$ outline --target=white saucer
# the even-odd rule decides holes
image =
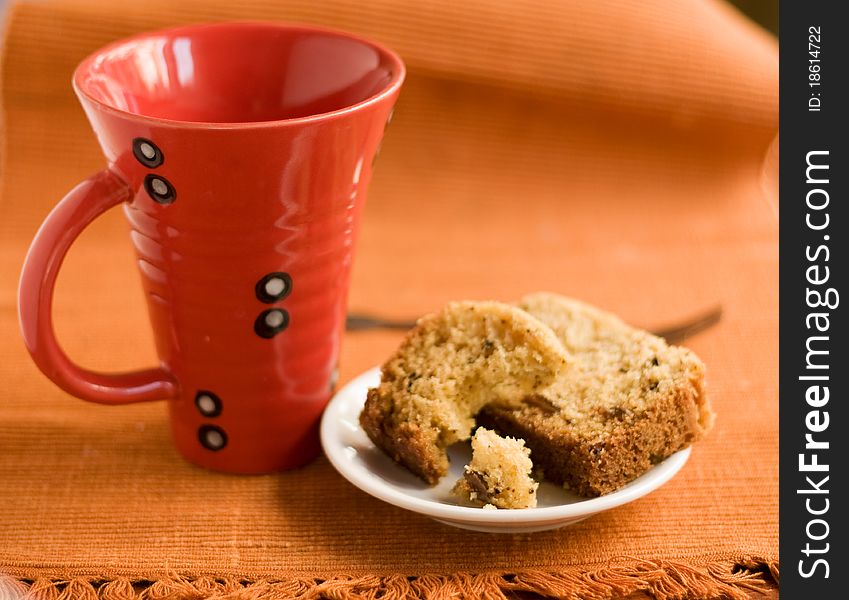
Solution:
[[[676,453],[634,481],[614,493],[591,499],[580,497],[554,484],[543,482],[538,489],[538,508],[510,510],[488,510],[460,505],[450,491],[471,457],[468,443],[458,444],[449,448],[450,472],[436,487],[430,487],[388,457],[374,445],[360,426],[358,420],[368,389],[379,384],[379,368],[373,368],[358,376],[337,392],[326,409],[321,424],[321,441],[327,457],[340,474],[357,487],[369,494],[388,503],[429,517],[452,526],[479,531],[510,533],[539,531],[559,528],[577,522],[597,513],[628,503],[653,491],[671,479],[685,464],[690,454],[689,448]]]

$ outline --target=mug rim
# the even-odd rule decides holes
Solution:
[[[79,63],[73,72],[72,85],[75,92],[80,99],[105,112],[144,124],[184,129],[249,129],[291,126],[334,119],[379,103],[399,89],[405,78],[406,67],[398,54],[382,44],[349,32],[311,24],[291,22],[252,20],[206,22],[172,27],[149,31],[113,41],[90,54]],[[264,121],[220,122],[190,121],[139,114],[113,106],[97,98],[86,89],[83,78],[90,70],[93,63],[112,50],[126,44],[164,34],[190,33],[203,28],[256,27],[293,32],[329,35],[357,42],[374,49],[391,64],[391,77],[388,83],[378,92],[359,102],[330,111],[298,117]]]

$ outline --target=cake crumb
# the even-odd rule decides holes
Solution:
[[[502,437],[493,431],[480,427],[476,431],[472,441],[472,458],[469,464],[465,466],[463,477],[454,485],[453,492],[461,499],[486,509],[487,507],[509,509],[537,507],[536,492],[539,484],[530,477],[533,466],[530,456],[530,451],[525,445],[524,440],[508,437]]]

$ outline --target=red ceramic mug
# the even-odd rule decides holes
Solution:
[[[265,23],[233,23],[191,26],[145,34],[112,44],[81,62],[72,82],[109,163],[107,168],[78,185],[52,210],[34,239],[23,268],[19,293],[20,320],[25,342],[38,367],[63,390],[88,401],[110,404],[169,399],[173,438],[179,451],[190,461],[212,469],[243,473],[267,472],[300,466],[318,454],[317,422],[333,388],[341,334],[344,327],[352,253],[374,158],[406,71],[398,56],[380,45],[347,34],[308,26]],[[66,252],[79,233],[100,214],[121,203],[129,222],[160,361],[157,368],[122,374],[99,374],[77,366],[64,354],[54,336],[50,310],[56,276]]]

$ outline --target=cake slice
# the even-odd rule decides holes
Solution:
[[[465,466],[463,476],[453,488],[454,493],[463,500],[485,508],[517,509],[535,507],[537,503],[536,493],[538,485],[531,477],[532,464],[529,449],[525,447],[524,441],[509,437],[501,437],[493,431],[479,426],[471,440],[472,458],[469,464]]]
[[[518,305],[554,331],[568,353],[569,363],[550,387],[527,396],[520,405],[495,402],[488,405],[477,416],[478,424],[523,440],[531,450],[535,467],[541,469],[546,479],[563,484],[582,496],[598,496],[618,489],[675,452],[702,438],[712,425],[713,415],[704,388],[705,367],[696,355],[687,349],[668,345],[663,339],[627,325],[615,316],[580,302],[552,294],[538,293],[523,298]]]
[[[359,422],[373,442],[387,454],[432,486],[448,471],[447,446],[468,439],[475,424],[474,417],[485,404],[496,401],[505,406],[518,402],[524,397],[539,393],[553,383],[557,374],[565,365],[565,351],[551,329],[526,312],[514,306],[496,302],[452,302],[440,312],[423,317],[408,334],[399,348],[382,367],[380,385],[369,391]]]

